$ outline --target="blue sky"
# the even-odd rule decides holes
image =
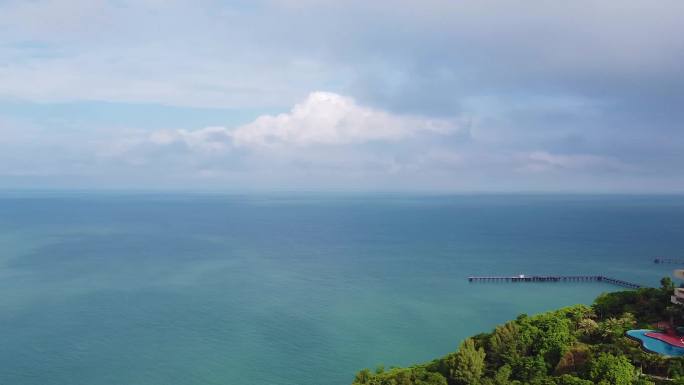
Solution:
[[[576,1],[571,3],[540,1],[406,1],[258,0],[252,1],[70,0],[0,1],[0,188],[288,190],[684,192],[684,131],[681,124],[684,113],[684,4],[680,1]]]

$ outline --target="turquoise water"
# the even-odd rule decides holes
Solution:
[[[0,196],[0,384],[26,385],[158,385],[262,384],[305,385],[349,384],[355,372],[364,367],[403,365],[428,360],[454,350],[463,338],[486,330],[523,312],[534,313],[580,302],[588,303],[598,294],[615,288],[601,283],[471,284],[464,277],[481,274],[600,274],[653,285],[674,266],[654,265],[652,256],[684,257],[684,198],[676,196],[590,196],[490,195],[457,196],[269,194],[253,195],[90,193],[4,193]]]
[[[643,347],[647,350],[664,355],[673,356],[684,356],[684,349],[666,343],[657,339],[646,336],[646,333],[653,332],[653,330],[641,329],[637,330],[631,330],[626,333],[633,338],[637,339],[641,342]]]

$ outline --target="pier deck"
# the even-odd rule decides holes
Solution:
[[[599,275],[546,275],[542,276],[538,275],[519,275],[517,276],[472,276],[468,277],[469,282],[604,282],[623,287],[634,289],[642,288],[644,286],[622,280],[621,280]]]
[[[684,259],[673,258],[669,258],[658,257],[654,258],[654,263],[657,264],[684,264]]]

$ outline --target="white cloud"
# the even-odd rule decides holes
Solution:
[[[394,141],[404,139],[419,134],[453,134],[461,130],[455,121],[440,119],[429,119],[420,117],[396,115],[380,110],[358,105],[354,99],[333,93],[323,92],[313,92],[303,102],[298,104],[288,113],[273,116],[269,115],[259,117],[254,122],[240,127],[230,133],[236,146],[254,146],[287,145],[304,146],[318,144],[338,144],[361,143],[371,141]]]
[[[195,130],[187,130],[183,129],[177,130],[161,130],[152,132],[149,136],[149,142],[158,145],[167,145],[179,142],[185,144],[188,148],[203,151],[221,151],[227,149],[228,145],[227,141],[229,138],[228,131],[225,127],[213,126]]]
[[[544,172],[558,170],[575,170],[614,171],[625,170],[628,166],[616,159],[609,157],[586,154],[556,154],[544,151],[534,151],[520,156],[523,164],[518,170],[525,172]]]
[[[182,143],[191,149],[202,151],[217,151],[228,150],[232,147],[247,148],[282,147],[300,147],[318,145],[341,145],[356,144],[377,141],[398,141],[421,135],[452,135],[463,131],[456,120],[422,118],[418,116],[399,115],[357,104],[354,99],[333,93],[325,92],[312,92],[304,101],[294,106],[290,112],[277,115],[264,115],[245,125],[232,129],[224,127],[208,127],[196,130],[164,130],[156,131],[149,135],[148,140],[151,144],[162,145]]]

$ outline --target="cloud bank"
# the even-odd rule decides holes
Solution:
[[[376,109],[358,105],[354,99],[333,93],[332,92],[311,92],[305,100],[297,104],[287,113],[259,116],[252,122],[233,129],[224,127],[208,127],[196,130],[155,131],[149,135],[150,142],[160,145],[168,145],[181,142],[193,149],[208,151],[227,150],[231,147],[245,147],[249,148],[294,146],[301,147],[320,145],[344,145],[380,141],[399,141],[422,135],[454,135],[462,131],[460,125],[453,120],[427,118],[415,116],[403,116]]]
[[[572,3],[428,0],[326,1],[290,0],[219,1],[153,0],[0,1],[0,187],[91,187],[306,188],[483,190],[684,191],[684,130],[684,75],[681,64],[684,60],[684,2],[674,0],[577,1]]]
[[[371,141],[387,140],[391,141],[405,139],[418,134],[453,134],[459,131],[459,126],[454,122],[442,119],[431,119],[409,116],[400,116],[376,109],[360,106],[351,98],[328,92],[314,92],[309,95],[305,101],[294,106],[290,113],[273,116],[261,116],[250,124],[240,127],[230,134],[237,146],[259,146],[283,144],[289,144],[302,146],[320,144],[337,144],[360,143]]]

